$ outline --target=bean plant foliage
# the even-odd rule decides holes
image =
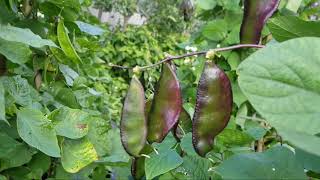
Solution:
[[[0,179],[166,179],[320,179],[320,77],[320,63],[319,2],[315,0],[185,0],[184,4],[193,5],[190,21],[193,27],[190,33],[178,34],[184,30],[161,31],[159,24],[166,24],[167,15],[161,14],[147,25],[108,29],[108,25],[102,24],[86,10],[94,3],[89,0],[0,0]],[[163,21],[153,28],[152,24],[160,21],[163,16]],[[166,7],[159,1],[155,1],[159,7]]]

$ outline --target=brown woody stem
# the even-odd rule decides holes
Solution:
[[[244,48],[262,48],[266,47],[264,45],[248,44],[240,44],[238,45],[231,46],[227,47],[219,48],[212,49],[208,51],[204,51],[194,52],[177,56],[170,56],[154,64],[146,66],[140,67],[139,66],[139,70],[144,70],[146,69],[155,67],[164,63],[167,62],[174,60],[181,59],[188,57],[203,55],[205,55],[210,51],[220,52],[232,50]],[[108,64],[109,67],[113,67],[123,69],[132,69],[135,67],[119,66],[121,65]]]

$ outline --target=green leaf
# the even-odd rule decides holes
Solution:
[[[112,145],[110,137],[108,137],[108,132],[111,128],[111,126],[109,122],[101,118],[93,118],[90,120],[89,127],[89,131],[87,135],[87,136],[90,141],[94,146],[99,156],[105,156],[106,154],[115,153],[111,151]]]
[[[240,126],[243,130],[244,129],[246,120],[247,119],[243,117],[246,117],[248,114],[248,108],[246,104],[245,103],[241,105],[238,110],[236,116],[236,124]]]
[[[30,86],[27,80],[23,78],[19,75],[20,76],[7,77],[3,77],[2,82],[4,87],[6,87],[6,91],[10,94],[17,104],[24,106],[31,106],[33,101],[38,101],[39,99],[38,93]]]
[[[27,163],[31,160],[33,153],[27,145],[16,141],[15,140],[4,133],[0,133],[0,139],[1,143],[0,150],[1,155],[0,156],[0,171],[14,167],[22,166],[22,165]]]
[[[170,150],[164,151],[158,154],[152,153],[149,159],[148,157],[145,161],[145,166],[146,178],[149,180],[153,179],[153,178],[170,171],[170,170],[174,169],[179,166],[183,163],[183,159],[179,156],[175,150],[174,150],[168,149]]]
[[[182,166],[185,170],[190,178],[187,179],[207,180],[210,179],[209,171],[207,170],[209,170],[211,166],[211,162],[207,159],[201,157],[197,155],[193,155],[193,156],[188,155],[183,158],[183,162]]]
[[[29,175],[28,173],[28,177],[31,179],[41,179],[43,175],[44,174],[48,171],[50,167],[51,161],[50,157],[40,152],[40,153],[35,154],[32,158],[32,159],[28,164],[28,169],[29,167],[31,171]]]
[[[249,144],[254,140],[251,136],[244,132],[238,130],[232,129],[224,129],[217,137],[217,142],[222,143],[227,146],[242,146],[248,144]]]
[[[57,31],[57,35],[59,43],[62,49],[66,56],[72,60],[73,60],[73,62],[77,64],[82,61],[75,50],[69,38],[68,34],[64,25],[64,24],[63,20],[60,20],[58,24]]]
[[[286,8],[296,13],[298,10],[303,0],[289,0],[286,6]]]
[[[60,88],[55,96],[55,99],[60,103],[71,108],[78,109],[82,108],[81,107],[78,102],[76,98],[76,97],[71,89],[67,88],[61,88],[61,90]]]
[[[29,60],[32,53],[32,52],[27,45],[20,43],[11,41],[7,41],[0,38],[0,54],[2,54],[9,60],[14,63],[20,64],[24,64],[25,63]]]
[[[241,58],[239,54],[235,52],[231,52],[229,56],[228,55],[227,59],[229,66],[230,64],[231,70],[236,70],[241,61]],[[237,37],[239,37],[239,32],[235,33],[237,34]]]
[[[17,146],[21,144],[22,143],[20,143],[16,141],[5,133],[1,132],[0,133],[0,159],[7,157],[9,153],[10,154],[13,150],[14,151]]]
[[[215,41],[219,41],[223,39],[227,36],[227,24],[224,20],[218,19],[220,20],[215,20],[210,22],[206,25],[203,27],[202,34],[207,38],[210,40]]]
[[[275,39],[280,42],[295,38],[302,37],[320,37],[320,22],[318,21],[305,21],[295,16],[279,16],[269,20],[268,25],[268,27],[272,34]]]
[[[293,152],[284,147],[278,146],[270,149],[264,152],[260,153],[237,154],[231,157],[218,166],[215,170],[221,175],[223,179],[257,179],[257,177],[262,177],[265,179],[307,179],[302,166],[298,162],[295,157]]]
[[[3,25],[0,24],[0,38],[1,38],[8,41],[18,42],[37,48],[39,48],[44,46],[48,46],[57,47],[51,40],[42,39],[41,37],[33,33],[30,29],[26,29],[18,28],[13,26]]]
[[[303,132],[307,134],[314,135],[320,132],[320,111],[318,107],[320,107],[320,76],[318,75],[320,70],[320,58],[316,53],[320,48],[320,38],[298,38],[279,44],[267,47],[258,51],[245,60],[238,68],[239,78],[239,85],[243,92],[248,98],[253,107],[273,126],[280,130],[284,127],[293,130]]]
[[[67,107],[63,107],[53,111],[50,115],[49,113],[48,119],[52,120],[56,130],[57,134],[58,135],[67,137],[71,139],[76,139],[84,137],[88,132],[89,128],[88,125],[90,118],[89,114],[81,110],[68,108]]]
[[[186,152],[189,155],[197,155],[197,153],[196,153],[192,144],[192,133],[188,133],[182,138],[181,142],[180,147],[181,145],[182,150]]]
[[[173,135],[171,134],[173,133],[169,133],[165,138],[162,143],[153,143],[152,145],[160,152],[165,151],[173,147],[177,142]]]
[[[38,110],[32,109],[23,108],[17,111],[17,126],[18,132],[22,139],[31,146],[35,147],[44,153],[50,156],[55,157],[60,157],[60,150],[54,128],[49,120]]]
[[[27,179],[27,175],[31,172],[30,171],[27,167],[21,166],[20,167],[12,168],[7,170],[3,172],[4,175],[13,179],[17,179],[18,180],[23,179]]]
[[[80,30],[91,35],[102,35],[105,31],[101,28],[97,26],[92,25],[81,21],[75,21],[75,22],[78,26]]]
[[[120,140],[120,133],[119,129],[112,129],[108,131],[107,136],[109,140],[107,141],[111,146],[111,152],[110,156],[105,157],[99,161],[101,162],[116,163],[121,162],[119,163],[125,162],[123,163],[128,163],[130,157],[126,152],[124,149]]]
[[[300,132],[296,131],[293,131],[284,127],[283,128],[282,126],[281,131],[278,132],[280,136],[281,136],[283,140],[288,141],[296,147],[297,147],[307,152],[311,153],[315,155],[320,156],[320,151],[319,153],[320,145],[320,137],[315,136]]]
[[[69,139],[64,139],[61,152],[62,153],[61,160],[62,165],[65,170],[70,173],[75,173],[79,171],[86,166],[93,162],[97,160],[98,158],[97,152],[96,152],[92,143],[86,138],[82,138],[82,139],[73,140]]]
[[[79,74],[72,69],[68,66],[63,64],[59,64],[59,69],[62,73],[65,78],[66,82],[68,86],[73,86],[73,83],[75,79],[79,77]]]
[[[5,113],[6,115],[5,106],[5,91],[4,87],[2,83],[2,81],[0,81],[0,120],[5,121],[7,123],[9,122],[6,120]]]
[[[198,0],[197,3],[197,4],[201,9],[208,10],[212,9],[216,6],[217,2],[214,0]]]
[[[70,173],[66,172],[64,168],[63,168],[61,164],[57,164],[56,168],[55,169],[55,179],[60,180],[60,179],[67,180],[92,180],[92,179],[88,177],[92,173],[94,166],[92,165],[90,165],[81,169],[79,172],[75,173]]]
[[[267,130],[263,127],[262,127],[260,123],[256,121],[246,121],[245,125],[245,129],[247,129],[244,131],[256,140],[259,140],[264,137],[267,132]]]
[[[221,7],[222,5],[225,9],[230,10],[235,10],[240,7],[239,4],[240,0],[216,0]]]
[[[47,0],[47,1],[52,3],[61,8],[68,7],[75,9],[76,11],[80,11],[81,5],[80,6],[80,1],[78,0]]]
[[[239,86],[237,82],[232,82],[231,86],[232,84],[233,99],[234,103],[239,107],[245,102],[247,101],[247,97],[244,95]]]
[[[296,156],[298,161],[303,165],[304,169],[310,170],[314,172],[320,173],[320,156],[317,156],[313,154],[309,153],[298,148],[295,148],[295,150]]]

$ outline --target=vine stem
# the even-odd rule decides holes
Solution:
[[[220,52],[232,50],[244,48],[262,48],[266,47],[264,45],[248,44],[238,44],[240,45],[236,45],[227,47],[211,49],[207,51],[201,51],[189,53],[177,56],[170,56],[154,64],[153,64],[146,66],[139,67],[139,70],[143,70],[155,67],[164,63],[167,62],[174,60],[181,59],[188,57],[196,56],[205,55],[209,52]],[[119,66],[121,65],[108,64],[109,67],[113,67],[123,69],[133,69],[136,67]]]

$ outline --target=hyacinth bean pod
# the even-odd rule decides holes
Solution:
[[[273,14],[276,11],[278,6],[280,2],[280,0],[245,0],[244,3],[244,14],[242,23],[241,28],[240,37],[242,45],[243,44],[259,44],[262,30],[266,22]]]
[[[148,115],[148,134],[147,139],[149,143],[158,142],[158,143],[162,142],[171,129],[172,129],[177,122],[181,111],[182,105],[182,101],[179,82],[174,71],[169,63],[162,64],[163,65],[160,79],[157,84],[156,90],[151,107],[151,109]]]
[[[124,102],[120,124],[121,141],[124,148],[129,155],[137,157],[139,156],[140,152],[146,144],[147,128],[147,121],[145,115],[145,98],[144,91],[143,87],[138,79],[134,76],[131,81],[129,89]]]
[[[232,102],[233,104],[231,85],[229,80],[224,71],[220,69],[212,62],[206,62],[203,72],[200,79],[197,91],[197,97],[195,111],[193,119],[193,128],[192,139],[193,145],[195,150],[199,155],[204,157],[208,152],[212,150],[213,146],[214,138],[225,128],[229,121],[231,115],[232,109]]]

